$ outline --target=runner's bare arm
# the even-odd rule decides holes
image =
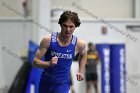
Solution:
[[[49,36],[44,37],[41,41],[39,48],[36,53],[35,58],[34,56],[33,66],[39,68],[46,68],[50,66],[50,62],[44,61],[46,62],[42,61],[42,57],[44,56],[47,51],[48,47],[49,49],[51,35],[47,35]]]
[[[79,57],[79,69],[78,73],[82,73],[83,74],[84,73],[84,69],[87,62],[87,52],[85,48],[86,46],[85,42],[82,40],[78,40],[78,51],[80,56]]]

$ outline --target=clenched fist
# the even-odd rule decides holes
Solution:
[[[78,81],[82,81],[84,78],[83,74],[82,73],[78,73],[76,74],[77,78]]]
[[[51,66],[57,65],[58,57],[56,56],[54,58],[53,56],[50,63],[50,67]]]

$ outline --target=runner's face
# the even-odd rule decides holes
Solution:
[[[61,29],[61,34],[66,38],[72,37],[71,36],[73,33],[75,29],[75,24],[70,20],[67,21],[63,23],[62,23],[61,27],[62,31]]]

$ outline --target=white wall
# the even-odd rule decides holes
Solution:
[[[4,5],[4,4],[13,8],[23,13],[22,5],[21,1],[22,2],[21,0],[11,0],[13,1],[9,0],[0,0],[0,9],[1,13],[0,11],[0,17],[18,17],[18,15],[14,13],[8,11],[10,10],[6,9],[6,7],[2,5]]]
[[[27,56],[27,52],[28,42],[32,37],[31,33],[32,29],[32,27],[31,20],[25,21],[27,22],[25,25],[24,20],[20,19],[0,19],[0,51],[0,70],[1,68],[0,72],[3,72],[0,75],[1,79],[0,80],[1,83],[0,84],[6,85],[9,88],[15,77],[15,76],[19,70],[19,69],[23,63],[22,62],[19,56]]]
[[[133,0],[135,1],[134,5],[135,3],[134,10],[134,15],[136,18],[140,18],[140,0]]]
[[[0,17],[20,17],[15,13],[13,13],[9,11],[6,7],[7,5],[12,11],[13,9],[20,12],[24,14],[24,9],[22,3],[23,5],[23,1],[27,1],[27,5],[28,9],[27,9],[29,13],[28,12],[28,16],[32,16],[32,0],[0,0],[0,9],[1,13],[0,11]]]
[[[99,16],[101,17],[110,18],[130,18],[132,17],[133,9],[133,0],[81,0],[81,6],[88,10],[89,11],[94,14],[94,13]],[[83,12],[81,16],[84,15],[85,15]],[[89,4],[86,4],[87,3]]]
[[[0,89],[5,87],[6,85],[4,77],[3,65],[0,65],[0,74],[1,72],[0,77]],[[1,49],[2,51],[1,43],[0,41],[0,64],[2,64],[2,56],[1,55],[2,53]]]
[[[140,93],[140,58],[139,60],[140,54],[140,28],[138,32],[134,32],[129,30],[126,31],[129,31],[131,33],[133,32],[134,35],[138,37],[138,38],[137,42],[132,42],[131,40],[127,40],[126,47],[126,48],[127,52],[126,50],[127,55],[126,58],[127,56],[126,63],[127,61],[126,67],[127,65],[127,81],[128,79],[127,84],[127,93]],[[137,84],[136,85],[136,86],[133,85]]]
[[[110,18],[132,18],[133,14],[133,0],[63,0],[65,1],[61,0],[52,0],[52,7],[62,8],[65,9],[70,8],[70,9],[75,11],[78,12],[81,18],[91,18],[90,16],[84,13],[82,12],[84,11],[81,11],[73,6],[72,5],[73,2],[77,3],[75,4],[83,8],[87,11],[91,12],[91,13],[101,17]],[[64,3],[61,3],[62,2]]]
[[[50,8],[50,6],[49,6],[51,2],[48,0],[41,0],[40,2],[38,1],[33,1],[33,6],[31,7],[35,10],[32,11],[33,17],[26,19],[24,19],[22,15],[19,15],[14,17],[10,16],[11,17],[4,16],[6,17],[0,17],[0,56],[0,73],[1,71],[0,78],[0,88],[4,86],[6,86],[9,88],[21,66],[23,64],[19,57],[22,56],[27,56],[28,50],[28,44],[29,40],[33,40],[34,42],[39,43],[40,39],[45,35],[49,33],[41,26],[47,27],[49,30],[49,26],[50,20],[49,22],[50,16],[50,12],[49,14]],[[12,12],[14,11],[6,10],[11,13]],[[4,50],[1,49],[4,47]],[[21,14],[23,13],[19,11]],[[9,3],[8,0],[7,2]]]
[[[39,27],[38,31],[39,29],[39,35],[38,33],[39,37],[39,43],[42,39],[42,38],[48,34],[49,34],[51,33],[47,31],[51,30],[50,25],[51,11],[51,5],[50,7],[51,3],[51,0],[40,0],[39,5],[39,22],[42,26],[46,28],[47,29],[40,29]]]

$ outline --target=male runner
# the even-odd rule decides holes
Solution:
[[[59,21],[58,23],[60,24],[61,30],[60,32],[54,32],[51,34],[44,37],[41,42],[40,45],[39,49],[38,49],[35,57],[33,62],[33,66],[40,68],[44,68],[44,70],[42,73],[40,81],[39,89],[39,93],[68,93],[70,86],[70,69],[72,62],[72,60],[77,53],[81,54],[80,55],[79,69],[77,75],[77,80],[80,81],[84,79],[84,77],[83,75],[85,66],[87,59],[87,53],[85,49],[86,43],[85,45],[84,41],[76,37],[73,33],[76,27],[79,27],[80,25],[81,24],[79,19],[77,13],[69,11],[64,11],[66,12],[63,12],[59,19]],[[41,59],[45,54],[45,61],[42,61]]]

